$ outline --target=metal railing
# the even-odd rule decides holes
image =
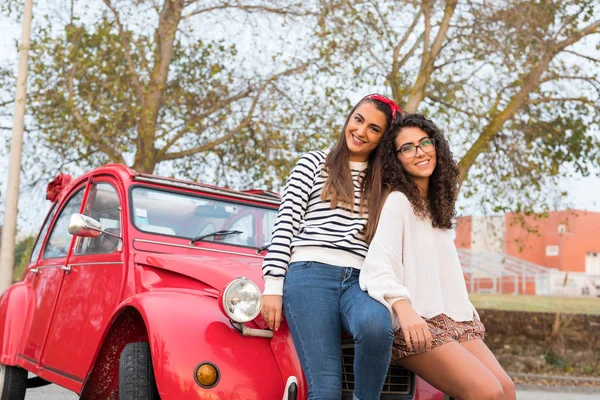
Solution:
[[[474,252],[469,249],[457,249],[459,257],[470,293],[505,293],[505,285],[510,285],[514,294],[532,293],[528,289],[528,284],[533,285],[533,293],[540,295],[549,295],[549,274],[557,269],[544,267],[503,253],[482,252]]]

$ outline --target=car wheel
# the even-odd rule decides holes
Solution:
[[[119,366],[119,400],[156,400],[160,399],[158,392],[154,375],[150,350],[148,343],[140,342],[127,344],[121,354]]]
[[[0,400],[24,400],[27,387],[27,371],[19,367],[9,366],[0,364]]]

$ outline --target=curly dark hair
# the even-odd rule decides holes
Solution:
[[[415,113],[406,113],[396,120],[382,138],[380,145],[380,158],[383,175],[382,179],[388,193],[392,191],[399,191],[405,194],[412,205],[416,215],[422,218],[430,217],[434,228],[452,229],[452,221],[455,216],[455,205],[458,188],[459,170],[443,132],[435,123],[421,114]],[[436,166],[429,180],[428,196],[427,201],[421,199],[419,189],[414,181],[405,172],[395,153],[395,140],[400,133],[402,129],[408,127],[413,127],[421,129],[434,141],[436,153]]]

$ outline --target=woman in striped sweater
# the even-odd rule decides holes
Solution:
[[[375,400],[379,398],[389,365],[393,335],[390,317],[386,308],[363,292],[358,285],[359,272],[368,249],[368,237],[375,232],[365,232],[369,200],[381,195],[381,171],[372,168],[380,139],[400,109],[394,102],[380,95],[368,95],[353,108],[348,116],[338,143],[328,152],[312,151],[300,158],[287,182],[273,234],[272,242],[263,264],[265,287],[263,294],[263,317],[271,329],[278,331],[284,308],[286,318],[308,386],[308,400],[340,400],[342,387],[341,346],[342,331],[352,335],[355,341],[354,375],[355,381],[354,399]]]
[[[419,114],[407,114],[396,121],[381,141],[381,153],[375,164],[383,171],[383,182],[389,194],[372,203],[370,225],[378,225],[360,276],[360,286],[389,309],[396,329],[392,361],[413,371],[441,391],[461,400],[516,399],[514,384],[483,341],[484,327],[469,299],[451,231],[458,185],[457,181],[459,172],[443,133],[432,121]]]

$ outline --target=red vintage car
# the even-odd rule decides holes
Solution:
[[[259,190],[241,191],[138,173],[122,165],[108,165],[94,170],[74,180],[62,175],[49,185],[48,198],[52,204],[35,244],[24,279],[4,292],[0,300],[0,399],[24,399],[27,388],[54,383],[80,394],[82,399],[200,399],[257,400],[306,399],[306,385],[286,324],[274,334],[258,316],[261,304],[261,264],[277,213],[279,196]],[[405,369],[391,366],[381,399],[442,399],[443,395]],[[343,398],[351,399],[353,386],[353,343],[343,344]]]

